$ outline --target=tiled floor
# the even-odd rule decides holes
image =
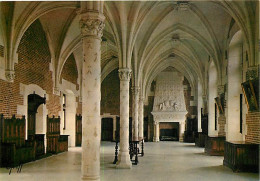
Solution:
[[[103,142],[101,149],[101,180],[104,181],[259,181],[259,175],[251,173],[233,173],[229,168],[222,166],[223,158],[224,157],[208,156],[203,153],[204,149],[196,147],[193,144],[174,142],[145,143],[145,156],[140,158],[138,165],[126,170],[116,169],[112,162],[114,158],[114,143],[107,142]],[[70,148],[69,152],[63,153],[30,163],[24,165],[21,173],[16,173],[14,169],[12,174],[8,176],[8,170],[3,168],[0,169],[0,181],[49,181],[80,181],[81,148]]]

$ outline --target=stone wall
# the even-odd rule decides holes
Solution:
[[[64,79],[76,85],[77,90],[79,90],[79,84],[77,82],[78,76],[78,72],[76,62],[73,54],[71,54],[66,61],[63,67],[61,75],[61,79],[60,82],[63,78]]]
[[[255,143],[260,144],[260,112],[249,112],[246,116],[247,131],[247,135],[245,137],[245,141],[252,143]]]

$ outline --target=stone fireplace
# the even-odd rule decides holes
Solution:
[[[162,71],[156,78],[156,84],[154,102],[152,114],[154,118],[154,136],[153,141],[158,142],[160,135],[160,129],[159,124],[162,122],[166,123],[177,122],[179,123],[179,141],[183,141],[183,137],[185,128],[185,121],[187,112],[184,99],[183,84],[184,77],[180,73],[176,71]]]
[[[179,141],[179,123],[177,122],[161,122],[159,126],[160,132],[160,140],[163,141]]]

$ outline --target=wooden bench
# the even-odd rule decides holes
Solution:
[[[205,153],[212,156],[224,156],[224,147],[225,137],[223,136],[208,136],[206,137],[205,146]]]
[[[232,169],[235,172],[259,172],[259,144],[254,144],[246,142],[240,141],[241,142],[236,141],[238,142],[225,142],[224,153],[224,159],[223,164],[228,167]]]
[[[207,135],[201,132],[199,132],[196,137],[195,140],[195,145],[199,147],[205,147],[205,143]]]
[[[44,141],[45,134],[35,134],[34,137],[36,144],[36,159],[39,158],[45,154],[45,150]]]
[[[70,135],[60,135],[60,117],[56,118],[54,116],[51,118],[47,116],[47,153],[52,153],[56,154],[61,152],[68,151],[68,136]]]
[[[36,146],[35,142],[26,141],[25,138],[25,118],[24,116],[20,119],[14,116],[11,118],[4,118],[2,114],[1,114],[0,118],[1,126],[0,145],[1,143],[1,167],[3,167],[12,168],[17,167],[25,163],[35,160],[35,152]]]
[[[198,132],[196,135],[195,140],[195,145],[199,147],[205,147],[206,137],[207,139],[208,133],[208,115],[206,114],[201,114],[201,124],[202,132]]]
[[[195,135],[197,132],[197,118],[187,118],[186,121],[186,130],[184,132],[184,142],[193,143],[195,142]]]

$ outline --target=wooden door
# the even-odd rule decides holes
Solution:
[[[36,115],[37,114],[28,112],[28,138],[32,138],[34,137],[36,128],[35,129],[36,125]]]
[[[111,118],[103,118],[101,124],[101,140],[104,141],[112,141],[113,139],[113,119]]]
[[[82,117],[81,115],[77,116],[79,115],[76,115],[76,146],[81,146],[82,142]]]

